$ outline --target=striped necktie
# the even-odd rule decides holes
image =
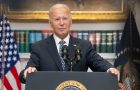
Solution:
[[[65,43],[66,42],[62,40],[58,43],[60,44],[59,51],[60,58],[63,70],[64,72],[65,70],[65,63],[61,55],[62,55],[62,48]]]

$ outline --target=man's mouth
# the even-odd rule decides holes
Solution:
[[[59,28],[59,30],[65,30],[67,28]]]

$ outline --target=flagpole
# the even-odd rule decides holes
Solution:
[[[4,90],[4,76],[5,62],[5,31],[4,28],[5,30],[4,26],[4,22],[5,18],[4,13],[4,4],[3,6],[4,3],[3,2],[5,1],[1,0],[1,9],[2,23],[2,64],[1,77],[1,89],[0,90]]]

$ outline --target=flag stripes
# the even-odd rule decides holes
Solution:
[[[4,67],[1,68],[3,68],[0,73],[0,90],[21,90],[21,84],[18,78],[20,71],[20,63],[19,58],[20,60],[19,56],[16,43],[15,42],[14,34],[10,27],[10,23],[7,17],[3,16],[1,16],[0,19],[0,42],[1,40],[0,45],[0,65]],[[4,60],[2,59],[3,57],[4,59]],[[1,73],[5,72],[4,73],[4,74]],[[3,77],[5,78],[2,78]]]

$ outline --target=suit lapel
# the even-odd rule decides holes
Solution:
[[[57,49],[53,36],[54,35],[50,36],[47,40],[48,40],[47,43],[47,47],[48,51],[56,64],[60,70],[61,71],[63,71],[62,66],[61,64],[59,55]],[[74,45],[78,45],[79,44],[77,39],[72,37],[73,36],[70,36],[69,47],[68,45],[69,53],[71,58],[74,58],[75,49]]]
[[[77,39],[72,37],[71,35],[70,37],[69,46],[68,47],[69,53],[71,58],[74,58],[75,54],[74,56],[75,50],[75,45],[78,45],[78,43]]]
[[[57,49],[53,36],[49,36],[51,37],[48,39],[47,45],[47,49],[50,51],[48,51],[53,59],[60,70],[61,72],[63,70],[62,67],[60,60],[60,59]]]

